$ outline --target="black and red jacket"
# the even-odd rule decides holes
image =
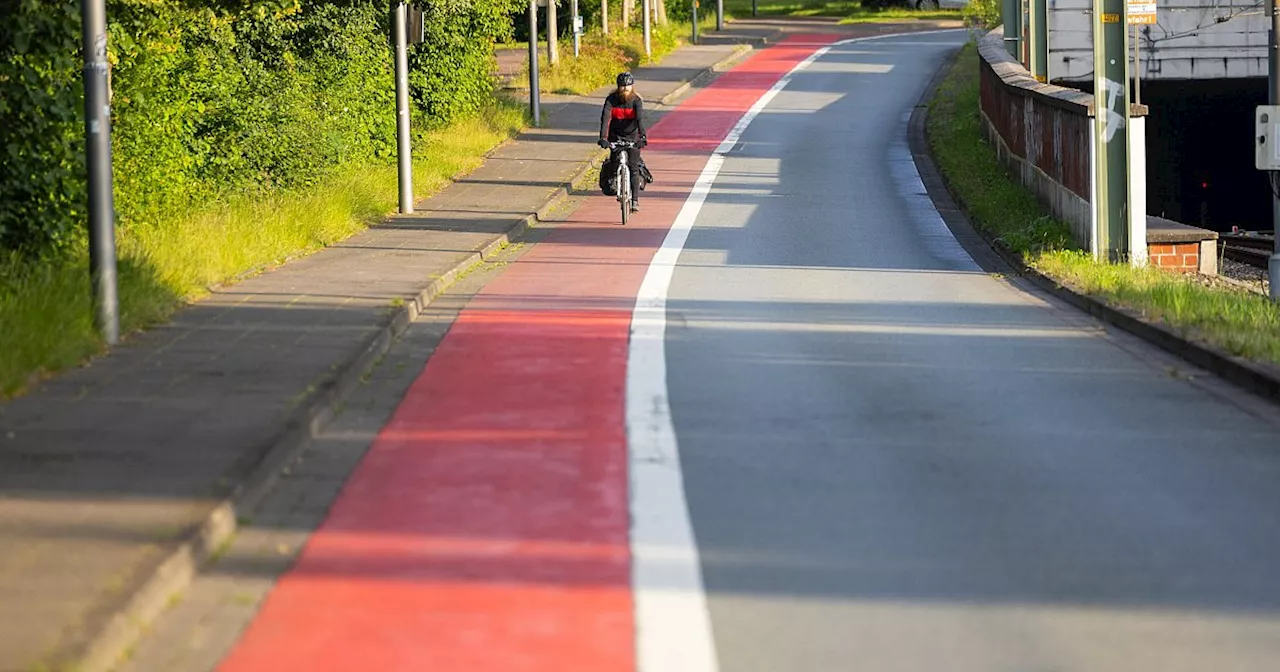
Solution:
[[[647,139],[643,123],[643,100],[638,94],[633,95],[630,101],[626,101],[616,90],[606,97],[601,117],[600,138],[611,142],[621,139],[639,143]]]

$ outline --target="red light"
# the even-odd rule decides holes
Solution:
[[[1201,187],[1207,189],[1208,185],[1208,183],[1206,182],[1202,182]]]

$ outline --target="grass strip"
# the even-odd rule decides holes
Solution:
[[[315,251],[358,233],[394,210],[397,202],[397,173],[393,163],[349,167],[329,176],[315,187],[258,198],[243,197],[178,213],[160,224],[122,227],[119,232],[119,286],[122,333],[132,332],[163,321],[185,303],[207,294],[210,290]],[[8,256],[0,260],[0,398],[14,397],[40,378],[76,365],[104,349],[93,325],[87,251],[61,259],[34,261]],[[480,165],[486,152],[517,134],[525,124],[524,106],[498,101],[481,115],[440,130],[421,134],[414,148],[414,196],[422,198],[441,190],[451,179]]]
[[[977,47],[971,43],[963,48],[930,103],[927,132],[933,155],[952,192],[977,227],[1032,268],[1073,290],[1164,324],[1185,337],[1219,347],[1229,353],[1257,361],[1280,364],[1280,307],[1256,293],[1209,283],[1198,276],[1096,261],[1073,244],[1067,225],[1048,215],[1045,208],[1000,164],[993,149],[982,138],[979,110],[979,75]]]

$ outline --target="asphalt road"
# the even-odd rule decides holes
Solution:
[[[838,46],[792,80],[752,123],[728,157],[681,254],[668,297],[666,352],[671,409],[720,666],[723,671],[890,670],[1001,671],[1274,670],[1280,655],[1280,434],[1275,414],[1220,386],[1171,374],[1165,357],[979,268],[956,243],[923,193],[906,148],[906,120],[930,78],[963,34],[900,37]]]

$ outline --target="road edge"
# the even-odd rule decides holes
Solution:
[[[912,112],[908,125],[908,142],[910,151],[927,192],[947,226],[960,243],[985,271],[1023,277],[1045,292],[1094,317],[1134,335],[1218,376],[1242,389],[1280,405],[1280,370],[1234,356],[1214,346],[1189,340],[1163,324],[1147,320],[1137,313],[1076,291],[1026,265],[1020,258],[973,225],[965,211],[959,206],[949,183],[937,168],[927,139],[926,126],[929,105],[959,52],[959,47],[947,57],[931,80]]]

